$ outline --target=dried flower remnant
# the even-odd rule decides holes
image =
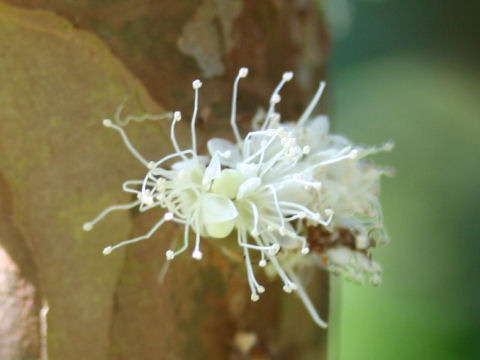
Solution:
[[[122,190],[136,195],[136,200],[128,204],[110,206],[82,227],[87,232],[110,212],[138,207],[141,212],[157,207],[165,209],[164,215],[147,234],[105,248],[103,252],[106,256],[119,247],[149,238],[168,220],[184,225],[183,243],[179,248],[166,251],[166,260],[172,260],[190,247],[191,232],[194,238],[192,258],[202,260],[201,238],[223,239],[233,234],[245,260],[246,271],[252,301],[257,301],[265,289],[255,277],[254,263],[282,279],[284,291],[297,293],[314,321],[321,327],[326,327],[306,293],[297,274],[297,268],[308,265],[317,264],[336,273],[346,272],[350,278],[360,281],[366,277],[378,284],[381,268],[369,258],[368,249],[386,240],[378,197],[378,179],[385,171],[362,159],[374,152],[391,149],[390,142],[378,148],[363,148],[352,144],[348,139],[328,132],[328,119],[324,116],[310,117],[326,86],[321,82],[316,94],[297,122],[280,122],[282,116],[276,110],[282,87],[293,78],[293,72],[286,72],[271,95],[268,110],[256,118],[257,128],[242,137],[236,123],[236,110],[239,81],[247,76],[248,68],[241,68],[234,82],[230,122],[236,142],[218,138],[210,139],[207,144],[209,155],[198,155],[195,125],[198,111],[200,80],[195,80],[192,85],[195,93],[191,127],[191,148],[181,149],[175,136],[175,127],[182,117],[179,111],[173,112],[170,135],[174,152],[157,161],[147,161],[131,144],[123,128],[107,118],[102,124],[119,132],[128,149],[148,169],[144,179],[125,181]]]

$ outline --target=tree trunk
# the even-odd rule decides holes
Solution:
[[[267,290],[259,302],[251,303],[242,263],[221,254],[217,240],[205,241],[203,261],[197,262],[186,255],[173,260],[162,284],[159,280],[167,248],[182,229],[174,226],[165,227],[153,238],[105,257],[100,253],[105,246],[147,232],[160,216],[155,210],[141,214],[134,211],[112,214],[89,233],[82,233],[81,224],[112,203],[124,203],[130,200],[121,190],[123,180],[144,177],[143,168],[132,159],[117,136],[101,126],[101,119],[112,116],[123,102],[125,115],[178,110],[189,115],[193,108],[192,79],[201,78],[199,134],[203,140],[216,135],[230,136],[228,118],[233,80],[240,66],[250,67],[250,76],[240,84],[239,115],[241,131],[249,131],[251,118],[259,106],[267,107],[271,92],[285,70],[293,70],[297,79],[282,92],[281,110],[284,118],[295,119],[304,108],[324,74],[328,43],[323,21],[313,1],[245,0],[161,1],[86,1],[9,0],[16,7],[0,4],[0,246],[0,295],[17,301],[16,307],[0,306],[0,319],[9,319],[0,326],[1,359],[33,359],[41,356],[52,360],[161,359],[325,359],[327,332],[316,327],[297,298],[282,292],[280,283],[264,278]],[[135,145],[148,159],[158,159],[171,151],[168,140],[169,122],[145,121],[125,128]],[[327,276],[316,272],[308,289],[322,316],[326,319],[328,302]],[[185,135],[179,139],[186,142],[188,124],[183,124]]]

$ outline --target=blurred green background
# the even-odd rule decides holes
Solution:
[[[334,131],[344,133],[357,142],[375,145],[391,138],[397,143],[394,152],[376,157],[378,162],[393,166],[398,174],[392,179],[383,179],[381,196],[391,243],[377,250],[375,256],[384,268],[384,284],[376,288],[343,282],[341,293],[340,326],[337,348],[341,360],[373,359],[480,359],[480,187],[480,16],[480,1],[411,0],[359,1],[332,0],[327,3],[327,11],[334,27],[333,54],[330,66],[330,83],[331,111]]]

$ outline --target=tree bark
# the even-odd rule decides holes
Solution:
[[[218,239],[204,243],[204,259],[198,263],[185,254],[173,260],[162,284],[158,281],[167,249],[182,228],[167,225],[154,238],[104,257],[100,254],[104,246],[147,232],[160,216],[158,212],[113,214],[90,233],[82,233],[81,224],[112,203],[128,202],[119,185],[128,178],[143,178],[143,169],[129,155],[117,136],[101,126],[101,119],[112,116],[124,101],[126,114],[159,113],[166,109],[192,113],[192,79],[202,78],[199,131],[202,140],[219,135],[230,137],[228,118],[233,80],[240,66],[250,67],[250,76],[242,82],[238,107],[241,130],[249,131],[251,118],[259,106],[267,107],[269,96],[284,71],[294,70],[296,78],[282,94],[281,112],[284,118],[293,119],[301,113],[324,74],[328,45],[324,23],[313,1],[245,0],[160,1],[75,1],[9,0],[20,8],[0,4],[0,181],[1,204],[8,198],[11,204],[2,208],[0,244],[16,269],[14,282],[28,287],[22,299],[11,285],[6,291],[27,310],[13,311],[0,307],[0,318],[7,316],[26,324],[21,337],[10,337],[0,345],[21,351],[0,351],[3,359],[27,359],[48,350],[48,359],[94,359],[325,359],[327,332],[316,327],[296,297],[283,293],[278,282],[265,279],[267,291],[259,302],[251,304],[242,262],[224,256],[219,250]],[[132,141],[148,159],[158,159],[171,151],[168,142],[169,123],[148,121],[126,127]],[[328,305],[327,275],[315,273],[308,289],[325,319]],[[42,349],[40,307],[48,303],[46,349]],[[186,142],[188,124],[183,124],[185,136],[179,139]],[[0,328],[5,334],[15,330]]]

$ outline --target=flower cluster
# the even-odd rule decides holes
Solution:
[[[265,289],[256,278],[254,269],[256,264],[282,279],[284,292],[297,292],[316,324],[327,327],[313,306],[296,274],[297,268],[313,262],[336,273],[345,273],[354,280],[363,281],[368,278],[376,284],[380,281],[381,268],[369,258],[368,249],[386,240],[378,197],[379,176],[386,171],[362,159],[374,152],[390,149],[392,145],[388,143],[380,147],[364,148],[356,146],[344,137],[330,134],[328,120],[325,116],[310,117],[326,86],[321,82],[316,94],[297,122],[283,122],[275,107],[281,101],[280,90],[293,76],[293,72],[285,72],[270,98],[268,110],[257,116],[257,128],[242,137],[236,123],[236,106],[239,80],[248,75],[248,69],[241,68],[234,82],[230,122],[236,142],[218,138],[210,139],[207,144],[208,155],[198,155],[195,125],[198,111],[199,91],[202,84],[198,79],[193,82],[195,96],[191,127],[191,148],[181,149],[175,136],[175,127],[182,117],[179,111],[173,113],[170,134],[174,152],[157,161],[148,161],[132,146],[122,127],[107,118],[102,124],[119,132],[129,150],[148,169],[144,179],[125,181],[123,190],[136,195],[136,200],[128,204],[111,206],[83,227],[86,232],[111,211],[130,209],[138,206],[141,212],[156,207],[165,209],[164,215],[147,234],[105,248],[103,252],[106,256],[119,247],[149,238],[168,220],[184,225],[183,244],[177,249],[171,249],[166,252],[166,260],[172,260],[189,248],[192,234],[195,238],[192,254],[193,259],[202,260],[201,238],[235,238],[245,260],[247,277],[252,301],[257,301]]]

